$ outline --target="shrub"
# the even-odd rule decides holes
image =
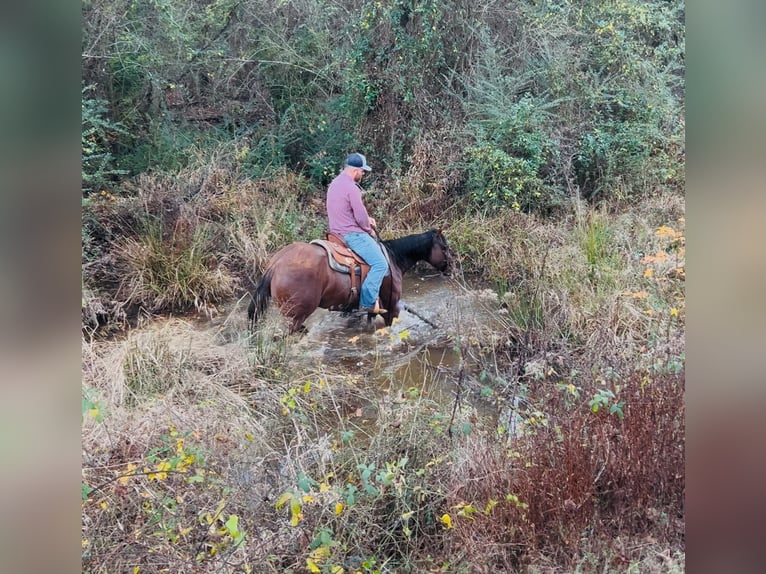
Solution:
[[[144,307],[152,312],[195,309],[202,310],[233,294],[235,282],[223,265],[222,257],[212,249],[210,229],[204,225],[193,225],[181,218],[177,221],[169,237],[164,237],[163,227],[158,220],[147,219],[143,233],[136,238],[129,238],[118,249],[117,257],[123,270],[123,279],[117,294],[129,305]]]
[[[117,137],[128,135],[121,123],[108,119],[108,108],[105,100],[91,98],[85,95],[93,90],[95,86],[88,86],[82,89],[81,107],[82,111],[82,180],[83,192],[90,192],[95,191],[104,186],[114,176],[121,175],[127,172],[115,168],[115,159],[111,151]]]
[[[528,398],[529,406],[513,411],[519,422],[507,442],[503,438],[469,439],[454,467],[448,503],[455,531],[454,545],[467,549],[470,563],[495,570],[516,569],[537,551],[571,567],[583,556],[583,533],[588,529],[587,537],[596,547],[598,564],[608,564],[612,558],[606,548],[599,548],[595,541],[611,540],[623,533],[639,537],[643,531],[675,543],[683,533],[684,469],[684,374],[651,377],[637,373],[619,385],[620,409],[593,410],[574,385],[542,383]],[[625,550],[613,560],[626,561],[637,557]],[[469,506],[474,511],[466,516]]]

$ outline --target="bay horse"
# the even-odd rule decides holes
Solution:
[[[291,320],[290,333],[305,330],[304,321],[319,307],[335,311],[351,312],[359,307],[359,293],[352,293],[351,275],[330,268],[327,251],[321,246],[313,243],[295,242],[279,250],[269,261],[264,274],[251,297],[248,314],[251,330],[266,310],[271,297],[276,302],[283,316]],[[388,254],[389,264],[389,273],[383,280],[379,294],[382,308],[389,310],[383,315],[386,326],[390,326],[399,313],[399,303],[401,296],[402,276],[420,261],[425,261],[442,273],[449,272],[454,256],[441,230],[431,229],[426,232],[379,242]]]

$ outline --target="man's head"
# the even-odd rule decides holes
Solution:
[[[351,153],[346,159],[345,168],[353,178],[355,182],[360,182],[365,172],[371,171],[371,167],[367,165],[365,156],[359,153]]]

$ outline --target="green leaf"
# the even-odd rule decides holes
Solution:
[[[307,493],[311,491],[312,485],[318,484],[314,480],[302,473],[298,474],[298,486],[302,491]]]
[[[624,401],[620,401],[620,402],[615,404],[610,407],[610,414],[616,414],[621,420],[624,416],[624,414],[622,408],[625,404]]]
[[[94,488],[83,482],[81,485],[82,487],[82,500],[85,501],[88,497],[94,490]]]
[[[348,493],[346,498],[347,506],[352,507],[355,503],[355,494],[358,490],[356,486],[352,485],[347,486]]]
[[[375,487],[369,484],[368,483],[365,487],[365,492],[370,495],[372,496],[376,496],[379,494],[379,490]]]
[[[245,532],[239,529],[238,522],[238,516],[233,514],[226,521],[225,525],[229,534],[232,538],[236,544],[238,544],[243,540],[245,536]]]
[[[332,537],[332,532],[326,529],[322,529],[321,533],[320,534],[320,541],[322,544],[329,545],[333,542]]]
[[[226,521],[225,525],[229,533],[233,537],[237,537],[239,533],[238,522],[238,515],[232,514]]]

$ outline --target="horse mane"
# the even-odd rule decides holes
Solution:
[[[381,242],[387,248],[397,266],[404,273],[421,260],[427,260],[434,242],[434,238],[437,230],[431,229],[422,233],[410,235],[396,239],[385,240]]]

